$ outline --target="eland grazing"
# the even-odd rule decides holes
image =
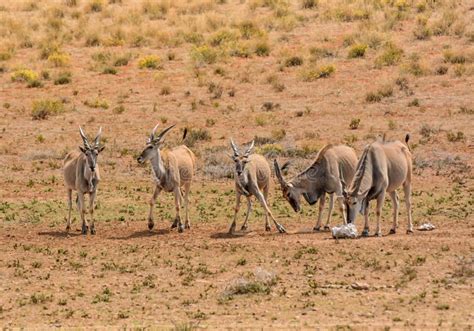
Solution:
[[[100,138],[102,131],[101,127],[92,144],[91,145],[80,126],[80,134],[82,138],[84,146],[79,147],[80,151],[73,151],[65,156],[63,170],[64,174],[65,184],[68,190],[68,213],[66,231],[70,231],[71,220],[72,198],[72,190],[77,191],[77,204],[82,224],[82,234],[87,234],[88,227],[90,229],[90,234],[96,234],[93,215],[95,198],[96,198],[98,184],[100,180],[99,167],[97,163],[99,154],[105,147],[100,145]],[[85,217],[85,202],[84,195],[89,194],[90,198],[89,202],[90,222],[90,226]]]
[[[231,145],[233,152],[232,158],[235,163],[235,171],[236,201],[235,212],[233,221],[228,232],[231,234],[235,231],[237,215],[240,208],[241,194],[247,198],[247,212],[244,223],[240,229],[245,231],[248,227],[248,221],[252,206],[251,196],[255,196],[265,210],[265,230],[270,232],[271,228],[268,219],[268,215],[272,219],[277,229],[281,233],[286,232],[285,228],[277,222],[270,210],[267,202],[271,173],[271,169],[266,159],[262,155],[252,154],[254,146],[254,140],[242,155],[231,138]]]
[[[352,180],[357,162],[357,157],[353,149],[344,145],[326,145],[318,154],[312,165],[288,182],[283,178],[281,171],[288,166],[289,162],[285,163],[281,168],[275,159],[274,164],[275,172],[281,188],[284,197],[290,204],[296,213],[300,211],[300,199],[302,195],[307,202],[311,205],[315,204],[319,198],[319,213],[317,222],[313,231],[319,231],[321,226],[322,216],[325,203],[325,194],[329,193],[329,211],[326,224],[324,228],[328,230],[334,203],[334,193],[340,205],[344,223],[346,224],[343,199],[343,190],[340,178],[340,168],[344,177]]]
[[[395,233],[398,225],[398,213],[399,203],[396,189],[403,186],[408,217],[408,224],[407,233],[413,233],[411,210],[411,188],[412,166],[412,156],[408,146],[409,135],[407,134],[405,138],[405,144],[399,141],[390,142],[378,141],[370,144],[366,146],[358,163],[356,169],[356,173],[347,190],[343,175],[341,177],[344,188],[344,199],[347,210],[347,218],[350,223],[354,222],[358,211],[365,216],[364,230],[361,235],[368,236],[369,232],[368,216],[369,210],[369,200],[377,200],[376,212],[377,222],[376,235],[381,237],[380,221],[382,208],[386,192],[390,195],[393,205],[393,223],[390,233]]]
[[[150,160],[152,171],[155,181],[155,189],[152,197],[150,201],[150,207],[148,219],[148,227],[150,231],[154,228],[153,211],[156,199],[162,190],[166,192],[173,192],[175,199],[176,217],[173,223],[172,228],[178,227],[178,232],[183,232],[184,228],[180,216],[180,207],[184,196],[185,218],[185,228],[190,228],[188,209],[189,194],[192,180],[194,175],[196,161],[194,153],[187,147],[183,145],[174,148],[170,150],[160,148],[167,132],[172,129],[175,125],[169,127],[162,131],[159,135],[155,136],[158,125],[156,125],[147,141],[145,148],[137,160],[140,165]],[[186,129],[183,136],[185,136],[187,131]]]

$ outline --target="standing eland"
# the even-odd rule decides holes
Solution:
[[[326,224],[323,229],[328,230],[334,204],[334,194],[339,202],[344,224],[346,224],[346,219],[343,200],[343,190],[340,178],[340,169],[342,169],[343,177],[352,180],[357,162],[357,157],[353,149],[344,145],[330,145],[325,146],[321,149],[312,165],[288,182],[283,177],[281,171],[288,165],[288,161],[280,168],[277,160],[274,160],[274,165],[276,176],[280,184],[283,196],[290,204],[296,213],[300,211],[300,198],[302,194],[304,198],[311,206],[319,200],[319,212],[317,222],[313,230],[318,232],[321,226],[322,216],[325,203],[325,195],[329,193],[329,211]]]
[[[89,227],[91,235],[96,233],[93,214],[94,210],[94,204],[97,192],[97,188],[100,180],[100,176],[98,162],[98,154],[104,150],[105,146],[100,146],[100,137],[102,133],[102,128],[100,128],[94,140],[93,144],[90,144],[81,127],[79,129],[84,145],[79,147],[80,151],[72,151],[65,157],[64,161],[63,170],[65,182],[68,192],[68,213],[66,231],[70,231],[71,221],[72,197],[72,190],[77,191],[77,204],[82,224],[82,234],[86,234]],[[85,215],[85,194],[89,194],[90,226],[87,221]]]
[[[175,199],[176,217],[172,225],[172,228],[178,227],[180,233],[184,231],[183,223],[181,223],[180,210],[181,203],[184,195],[185,216],[185,226],[188,230],[190,226],[188,207],[190,189],[195,170],[196,162],[194,153],[185,145],[181,145],[172,149],[160,149],[166,133],[172,129],[175,125],[170,126],[164,130],[157,136],[154,136],[159,125],[157,123],[146,143],[146,147],[137,159],[138,163],[142,164],[150,160],[153,175],[155,182],[155,189],[152,197],[150,201],[150,207],[148,219],[148,227],[150,231],[154,228],[153,209],[157,198],[161,191],[169,192],[173,192]],[[187,131],[185,130],[183,140]]]
[[[411,207],[412,155],[408,147],[409,135],[407,134],[405,138],[405,144],[399,141],[390,142],[378,141],[370,144],[366,146],[356,168],[356,173],[347,190],[344,179],[341,175],[342,182],[344,187],[344,198],[347,210],[347,214],[348,222],[354,222],[358,211],[365,216],[365,222],[362,236],[369,236],[369,230],[368,216],[369,210],[369,200],[377,200],[376,212],[377,222],[376,235],[381,236],[380,222],[381,214],[386,192],[390,195],[393,205],[393,224],[389,234],[394,234],[398,225],[398,217],[399,201],[396,189],[403,185],[408,221],[407,233],[413,233]]]
[[[244,223],[240,229],[245,231],[248,227],[248,221],[252,206],[251,196],[255,196],[265,210],[265,230],[270,232],[271,228],[268,219],[268,215],[272,219],[277,229],[281,233],[286,233],[285,228],[277,222],[270,210],[267,202],[270,183],[271,169],[267,161],[262,155],[252,154],[254,146],[254,140],[245,152],[241,155],[233,140],[231,138],[231,145],[233,152],[232,158],[235,163],[235,172],[236,202],[234,218],[229,230],[229,235],[235,232],[237,215],[240,208],[241,194],[247,198],[247,212]]]

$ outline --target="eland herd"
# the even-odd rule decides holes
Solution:
[[[290,180],[286,180],[281,172],[290,165],[288,161],[281,166],[275,158],[274,163],[274,170],[283,195],[295,212],[299,212],[301,196],[311,205],[319,201],[319,212],[314,231],[320,231],[323,211],[327,193],[329,197],[329,212],[324,229],[328,230],[335,198],[339,206],[344,224],[354,223],[358,211],[365,216],[363,236],[369,236],[369,202],[376,199],[376,215],[377,223],[375,235],[381,237],[380,219],[386,192],[391,197],[393,208],[393,222],[390,234],[397,233],[399,201],[396,191],[401,185],[403,187],[408,221],[407,233],[412,233],[411,197],[412,157],[408,144],[409,137],[407,133],[404,144],[399,141],[387,142],[384,138],[366,146],[359,160],[354,150],[350,146],[328,144],[319,151],[314,161],[310,166]],[[155,186],[153,195],[149,202],[148,229],[152,230],[154,226],[153,211],[157,197],[162,191],[174,193],[176,216],[171,227],[181,232],[191,227],[188,210],[190,189],[196,168],[196,158],[193,152],[184,144],[171,149],[162,148],[164,137],[175,125],[171,126],[156,134],[158,124],[152,131],[143,151],[137,159],[140,164],[150,161]],[[82,225],[82,234],[96,234],[93,212],[100,176],[97,156],[105,149],[100,143],[102,127],[91,144],[82,129],[78,128],[84,145],[71,152],[65,157],[63,166],[65,185],[68,193],[68,211],[66,231],[71,229],[72,191],[77,191],[77,205]],[[253,153],[254,141],[242,151],[231,138],[232,159],[236,165],[234,171],[236,202],[234,216],[228,232],[234,234],[242,195],[247,199],[247,212],[240,230],[247,230],[249,217],[252,209],[252,195],[256,198],[265,211],[265,231],[271,231],[269,216],[280,233],[286,233],[285,227],[276,220],[269,207],[268,198],[272,168],[266,158],[261,155]],[[85,194],[90,194],[89,206],[90,220],[86,220]],[[180,210],[183,203],[185,208],[185,219],[184,226],[181,220]],[[186,138],[186,128],[182,139]]]

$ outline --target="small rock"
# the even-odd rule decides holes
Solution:
[[[365,283],[356,283],[358,282],[351,284],[352,289],[359,290],[369,290],[369,285]]]

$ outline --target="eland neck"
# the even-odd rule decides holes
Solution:
[[[160,151],[157,149],[154,156],[150,159],[150,161],[154,175],[157,181],[161,182],[165,175],[165,169],[163,163],[163,162]]]

